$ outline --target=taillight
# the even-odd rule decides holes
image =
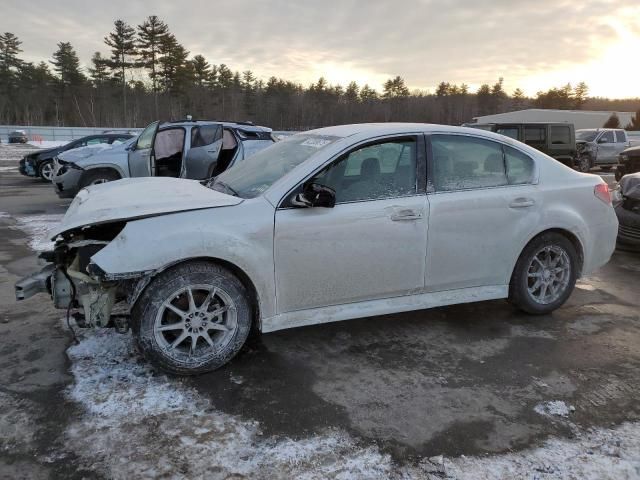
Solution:
[[[611,202],[611,197],[608,185],[606,183],[602,183],[595,186],[594,191],[594,195],[599,199],[605,203],[611,205],[612,201]]]

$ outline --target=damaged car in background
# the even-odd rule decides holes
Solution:
[[[16,283],[16,297],[21,300],[46,291],[56,307],[75,314],[78,326],[132,330],[141,351],[157,366],[175,374],[195,374],[217,369],[239,353],[252,328],[261,332],[461,303],[506,298],[529,314],[549,314],[568,300],[577,279],[606,264],[614,250],[618,225],[607,186],[598,176],[576,172],[531,147],[502,135],[475,129],[421,124],[363,124],[331,127],[293,135],[239,162],[207,183],[171,178],[137,178],[88,187],[77,194],[60,225],[51,234],[56,248],[42,255],[49,265]]]
[[[623,176],[616,191],[614,191],[614,198],[616,198],[616,202],[615,210],[619,221],[618,244],[619,249],[640,251],[640,172]]]
[[[71,154],[59,155],[57,162],[60,166],[53,179],[53,185],[58,196],[62,198],[72,198],[84,187],[131,177],[146,177],[153,176],[195,179],[205,179],[217,175],[235,163],[274,143],[271,129],[244,122],[222,122],[186,119],[172,122],[154,122],[145,128],[136,139],[116,148],[103,150],[91,155],[85,155],[81,152],[78,159]]]

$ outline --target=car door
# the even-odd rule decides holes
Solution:
[[[185,178],[194,179],[204,179],[210,177],[217,164],[222,146],[223,130],[221,124],[210,124],[206,125],[198,125],[191,128],[190,147],[187,153],[183,171],[181,176]]]
[[[466,135],[434,134],[430,137],[429,176],[429,197],[430,212],[425,285],[427,291],[439,291],[482,286],[505,285],[509,282],[513,260],[537,223],[541,201],[535,181],[535,164],[532,158],[519,150],[492,140]]]
[[[417,181],[416,171],[425,159],[422,136],[407,136],[399,138],[385,139],[356,147],[333,162],[310,180],[333,188],[336,192],[336,204],[334,208],[293,208],[290,201],[301,185],[284,200],[276,211],[274,248],[277,306],[278,313],[419,293],[423,290],[427,232],[428,206],[423,184]]]
[[[128,155],[128,160],[130,175],[132,177],[144,177],[151,176],[155,169],[154,151],[153,147],[159,124],[158,120],[147,126],[140,134],[136,142],[129,148]]]
[[[614,137],[614,132],[609,130],[601,133],[597,140],[597,158],[596,163],[613,163],[617,161],[616,145]]]

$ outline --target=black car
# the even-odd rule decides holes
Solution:
[[[33,177],[39,177],[46,181],[52,181],[53,172],[53,158],[60,153],[89,145],[104,143],[111,144],[116,141],[123,142],[135,136],[127,132],[121,133],[107,133],[91,135],[74,140],[62,146],[49,149],[41,150],[26,155],[20,162],[19,170],[21,174]]]
[[[622,249],[640,251],[640,173],[625,175],[620,181],[620,202],[616,205],[615,210],[619,223],[618,237],[617,239],[618,247]]]
[[[615,177],[618,182],[625,175],[633,173],[640,172],[640,146],[635,146],[625,149],[619,156],[618,165],[616,169]]]
[[[8,143],[27,143],[28,139],[25,131],[23,130],[17,130],[10,132],[8,136]]]

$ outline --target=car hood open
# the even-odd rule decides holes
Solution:
[[[51,240],[65,232],[81,227],[126,220],[130,220],[178,212],[235,205],[241,203],[242,199],[209,189],[197,181],[172,178],[147,177],[124,179],[104,184],[95,185],[81,190],[70,205],[60,225],[49,232]]]

